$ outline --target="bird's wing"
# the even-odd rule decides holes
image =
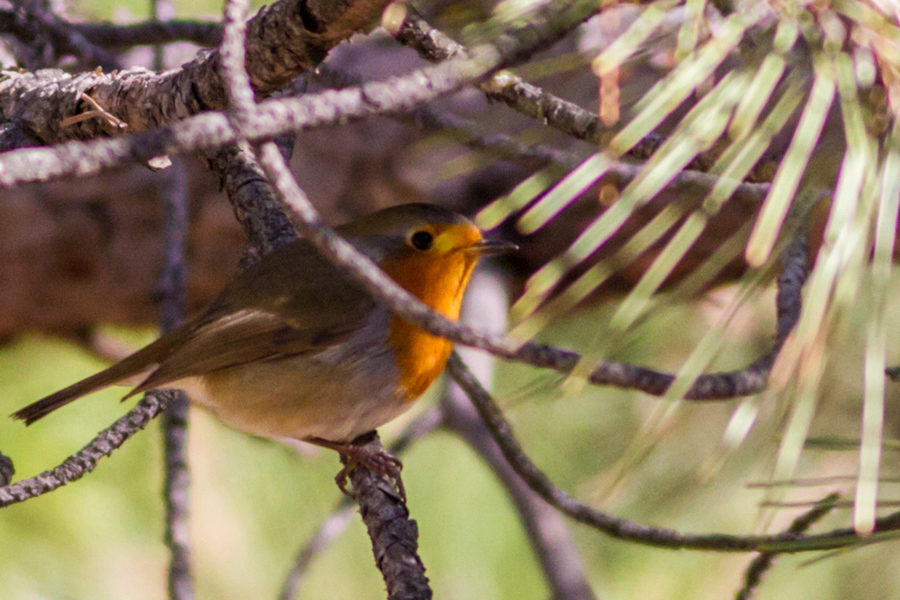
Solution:
[[[281,248],[236,276],[215,301],[201,314],[137,352],[102,371],[25,407],[12,415],[29,424],[82,396],[105,387],[128,380],[152,368],[152,373],[130,395],[190,376],[202,375],[220,369],[250,362],[322,350],[342,341],[363,325],[376,304],[359,286],[317,253],[307,241],[299,240]]]
[[[252,267],[238,276],[209,308],[192,322],[181,344],[163,359],[157,369],[129,395],[155,388],[186,377],[204,375],[217,370],[249,363],[321,351],[344,341],[365,324],[376,304],[362,288],[317,254],[302,240],[277,251],[281,256],[260,266]]]

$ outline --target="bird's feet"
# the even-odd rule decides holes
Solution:
[[[389,479],[395,486],[402,500],[406,503],[406,495],[401,476],[401,472],[403,465],[401,461],[384,450],[380,444],[369,444],[373,439],[370,434],[365,434],[349,443],[339,443],[313,437],[305,440],[310,443],[331,449],[336,451],[341,455],[344,465],[335,478],[335,482],[343,493],[351,497],[355,497],[354,493],[347,487],[349,474],[358,467],[362,466]]]

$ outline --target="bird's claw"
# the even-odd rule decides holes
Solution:
[[[366,438],[362,436],[352,443],[338,443],[318,438],[307,438],[305,441],[337,451],[343,458],[344,466],[335,477],[335,481],[340,490],[351,498],[355,498],[355,493],[348,489],[348,477],[353,470],[360,466],[364,467],[387,478],[392,482],[404,504],[406,500],[406,494],[401,475],[403,465],[401,461],[384,450],[379,445],[375,447],[360,442]]]
[[[401,475],[403,464],[399,459],[382,450],[372,450],[365,446],[351,445],[340,453],[345,457],[346,463],[336,476],[335,481],[341,491],[352,498],[356,494],[347,488],[349,474],[358,467],[362,466],[389,479],[396,488],[403,502],[406,503],[406,494]]]

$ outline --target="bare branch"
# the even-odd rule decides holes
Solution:
[[[353,506],[348,496],[343,496],[334,510],[321,524],[319,528],[299,550],[292,569],[286,577],[279,595],[279,600],[291,600],[297,596],[304,577],[313,559],[325,550],[344,530],[349,523],[353,513]],[[423,438],[438,427],[443,421],[441,410],[433,409],[424,413],[411,422],[389,447],[388,452],[396,456],[402,454],[413,444]]]
[[[170,391],[150,392],[128,413],[103,431],[81,450],[64,461],[59,466],[33,477],[0,488],[0,507],[4,507],[36,497],[52,491],[61,486],[79,479],[93,470],[100,459],[111,454],[164,410],[173,395]]]
[[[188,520],[190,479],[187,451],[189,402],[184,392],[178,391],[173,394],[162,420],[165,473],[163,493],[166,516],[165,541],[170,551],[168,582],[170,600],[189,600],[194,597],[191,568]],[[167,173],[162,192],[166,218],[163,233],[165,248],[165,262],[159,288],[163,299],[160,318],[160,330],[163,335],[177,328],[182,323],[186,309],[187,266],[184,255],[188,223],[186,174],[181,159],[176,159]]]
[[[57,55],[73,54],[90,66],[99,66],[110,71],[118,67],[117,58],[85,38],[83,34],[53,14],[42,10],[42,3],[33,2],[15,5],[19,10],[0,10],[0,29],[11,32],[26,43],[32,42],[38,35],[47,34],[55,47]]]
[[[510,464],[531,489],[567,516],[615,538],[663,548],[732,552],[758,551],[788,553],[840,548],[857,544],[862,539],[852,528],[842,528],[815,535],[803,535],[789,532],[768,536],[682,533],[676,530],[647,526],[623,519],[580,503],[554,484],[530,459],[516,440],[508,423],[490,395],[471,374],[457,355],[453,354],[448,364],[448,372],[469,396],[504,455]],[[900,529],[900,511],[875,520],[875,532],[880,533]]]
[[[745,572],[745,583],[735,596],[735,600],[750,600],[755,596],[766,573],[773,567],[778,554],[774,552],[762,552],[752,560]],[[811,509],[794,520],[786,532],[790,534],[800,534],[804,533],[833,510],[840,495],[833,492],[821,500]]]
[[[384,578],[388,593],[388,600],[424,600],[432,598],[432,593],[425,573],[425,569],[417,553],[418,530],[416,522],[410,519],[406,505],[396,492],[394,483],[384,476],[359,467],[350,472],[350,478],[363,521],[366,525],[372,544],[376,563]],[[367,445],[373,452],[384,451],[375,433]]]
[[[509,464],[464,391],[448,377],[446,391],[441,398],[441,407],[445,415],[445,428],[460,437],[482,458],[500,482],[515,505],[527,537],[538,560],[554,600],[594,600],[596,597],[587,580],[583,563],[562,515],[530,489]],[[474,326],[486,327],[495,330],[505,330],[508,305],[505,288],[494,273],[476,272],[468,289],[462,312],[462,320]],[[491,380],[495,361],[491,355],[467,349],[459,349],[468,365],[478,372],[482,379]]]
[[[188,20],[168,20],[159,19],[130,24],[94,23],[70,23],[69,26],[95,45],[119,50],[141,45],[153,45],[184,41],[193,42],[201,46],[214,47],[221,43],[222,31],[221,25],[217,23]]]
[[[479,83],[478,87],[491,99],[502,101],[512,108],[575,138],[597,144],[602,143],[601,136],[608,131],[601,123],[597,115],[526,82],[512,73],[503,72]],[[416,50],[424,59],[434,62],[467,56],[467,49],[439,30],[433,27],[413,10],[409,10],[407,17],[396,37],[402,43]]]

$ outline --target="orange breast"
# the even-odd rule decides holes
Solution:
[[[385,271],[402,286],[428,306],[452,320],[458,320],[464,292],[475,264],[475,257],[462,252],[453,252],[445,256],[437,257],[426,255],[404,257],[403,261],[383,264]],[[395,316],[391,323],[388,341],[393,346],[401,376],[400,385],[407,401],[413,401],[421,395],[442,372],[452,349],[452,343],[446,339],[432,335]]]

